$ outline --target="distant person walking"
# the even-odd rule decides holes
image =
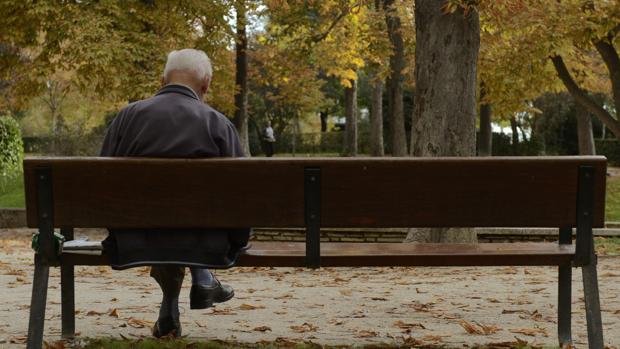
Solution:
[[[274,135],[274,131],[272,127],[270,122],[268,120],[267,126],[264,131],[265,148],[265,152],[267,157],[272,157],[274,153],[274,144],[276,140]]]

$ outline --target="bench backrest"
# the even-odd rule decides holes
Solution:
[[[87,158],[27,158],[24,163],[28,227],[37,227],[37,173],[48,173],[51,178],[54,227],[241,227],[250,226],[273,227],[304,227],[305,199],[312,188],[317,188],[320,196],[320,225],[327,227],[468,227],[503,226],[526,227],[567,227],[576,225],[577,182],[580,167],[591,167],[593,172],[593,227],[604,226],[604,209],[606,162],[604,157],[496,157],[492,158],[346,158],[201,159]],[[308,187],[308,169],[317,175],[315,185]]]

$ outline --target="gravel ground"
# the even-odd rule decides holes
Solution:
[[[453,348],[507,342],[525,342],[536,345],[557,345],[556,309],[557,297],[557,268],[538,267],[398,268],[324,268],[320,270],[285,268],[236,268],[217,272],[218,279],[235,287],[236,297],[228,302],[206,310],[189,310],[189,274],[186,279],[181,296],[182,330],[189,338],[232,340],[244,342],[274,341],[311,341],[324,344],[372,344],[381,343],[429,345],[446,345]],[[76,318],[78,337],[120,337],[138,338],[150,335],[150,328],[157,315],[160,292],[145,267],[124,271],[114,271],[107,267],[76,267]],[[33,255],[29,247],[31,229],[4,229],[0,235],[0,348],[23,348],[26,335],[31,288]],[[599,261],[599,277],[605,340],[609,347],[617,349],[620,345],[620,273],[618,257],[602,257]],[[49,343],[60,339],[60,300],[59,269],[52,268],[45,326],[45,339]],[[573,336],[576,347],[586,347],[587,340],[580,271],[575,269],[573,284]],[[102,231],[80,231],[76,235],[87,234],[94,239],[102,237]]]

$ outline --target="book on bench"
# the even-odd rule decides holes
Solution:
[[[98,255],[102,255],[102,245],[101,241],[90,241],[83,239],[75,239],[77,240],[72,240],[64,242],[63,247],[63,252],[66,253],[85,254]]]

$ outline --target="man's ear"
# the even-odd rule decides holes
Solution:
[[[164,78],[163,74],[160,80],[161,84],[162,87],[166,85],[165,77]]]
[[[202,91],[201,91],[203,95],[206,95],[210,86],[210,80],[208,76],[205,76],[204,80],[203,81],[202,88],[201,86]]]

